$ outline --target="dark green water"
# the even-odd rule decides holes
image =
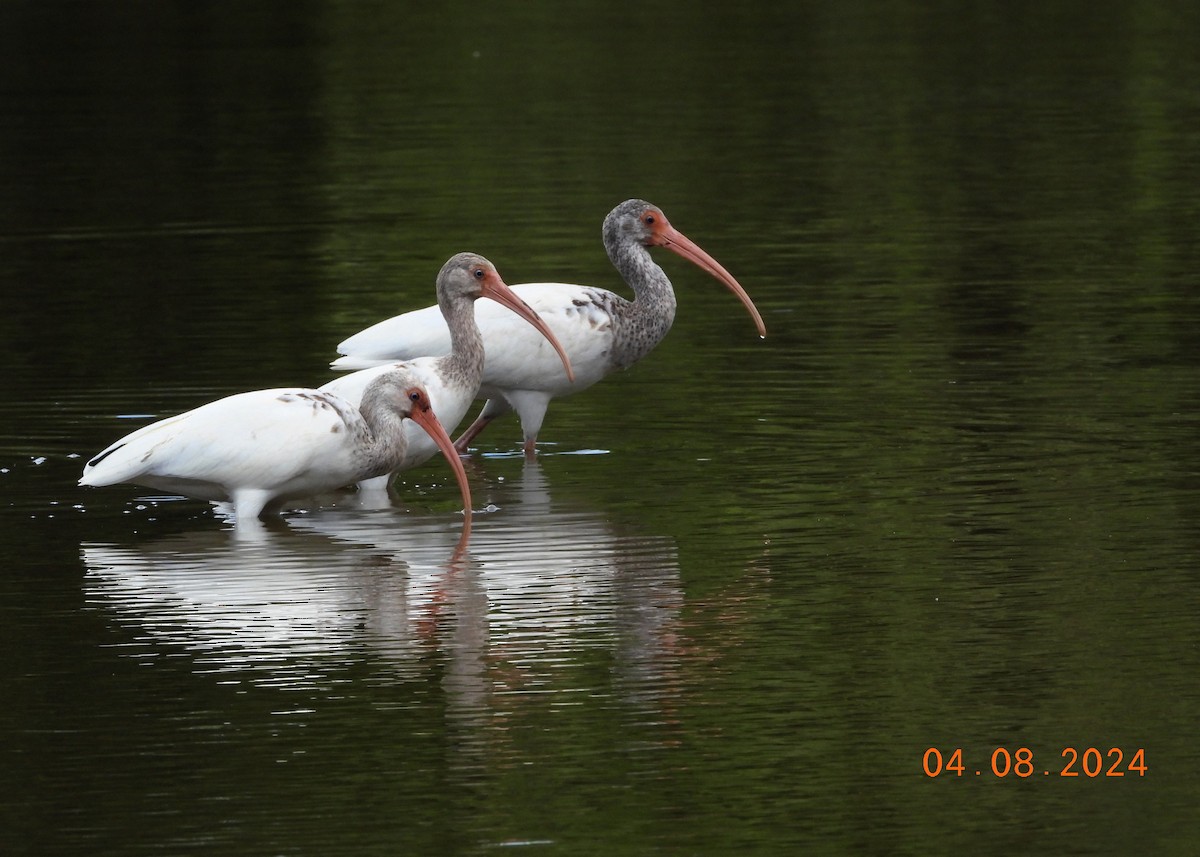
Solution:
[[[377,3],[13,3],[0,3],[0,328],[6,406],[0,412],[0,653],[0,851],[15,855],[248,854],[1195,854],[1200,817],[1200,514],[1200,88],[1200,13],[1172,3],[700,3],[684,7],[492,4],[483,10]],[[510,283],[564,279],[622,290],[599,245],[600,220],[615,203],[649,198],[742,281],[769,325],[763,342],[737,303],[700,272],[664,257],[681,305],[672,334],[640,365],[550,409],[537,465],[522,462],[515,420],[483,434],[470,472],[479,513],[466,563],[450,568],[457,492],[436,460],[406,475],[397,507],[364,511],[345,498],[289,520],[263,543],[239,543],[205,505],[129,488],[76,488],[84,459],[133,427],[242,389],[324,382],[337,341],[382,317],[431,302],[437,267],[462,249],[486,254]],[[927,748],[964,749],[964,775],[922,773]],[[995,749],[1032,751],[1031,776],[993,774]],[[1146,774],[1127,767],[1142,748]]]

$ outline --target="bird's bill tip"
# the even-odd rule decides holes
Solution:
[[[724,284],[742,303],[750,314],[756,325],[760,338],[766,338],[766,327],[761,315],[746,291],[740,284],[721,264],[689,238],[669,224],[665,224],[657,235],[657,244],[671,251],[701,268]]]

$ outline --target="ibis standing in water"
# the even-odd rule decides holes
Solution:
[[[260,517],[279,512],[287,502],[336,489],[366,479],[390,473],[405,456],[407,444],[404,425],[410,420],[420,426],[444,453],[456,473],[464,505],[464,539],[471,526],[471,500],[465,470],[449,436],[433,412],[428,395],[411,372],[396,370],[380,374],[366,387],[357,406],[329,392],[302,388],[267,389],[233,395],[141,428],[108,447],[88,462],[78,484],[92,486],[132,483],[217,503],[232,502],[237,529],[256,526]]]
[[[458,439],[455,446],[462,452],[493,419],[515,410],[523,427],[525,455],[534,456],[537,438],[550,400],[583,390],[617,369],[628,368],[650,352],[665,336],[674,321],[677,300],[667,275],[650,256],[648,248],[660,246],[688,259],[726,285],[749,311],[762,338],[766,333],[765,324],[749,296],[735,278],[711,256],[672,226],[660,208],[644,200],[630,199],[615,207],[604,220],[602,235],[607,255],[635,296],[631,301],[603,288],[559,283],[531,283],[512,286],[512,291],[537,312],[562,345],[575,373],[574,380],[564,373],[547,337],[536,335],[531,327],[488,300],[475,303],[475,314],[482,336],[485,355],[480,395],[488,399],[478,417]],[[444,354],[452,349],[450,331],[437,307],[428,307],[384,320],[340,343],[334,369],[358,369],[423,355]]]
[[[365,389],[379,374],[401,368],[415,375],[428,393],[434,412],[443,425],[451,431],[461,422],[479,392],[485,364],[485,347],[474,309],[479,298],[490,298],[499,314],[513,321],[513,330],[529,334],[534,349],[548,344],[552,367],[546,370],[561,378],[561,383],[570,384],[574,376],[571,362],[565,350],[545,321],[507,286],[491,262],[477,254],[461,253],[448,260],[438,275],[436,289],[438,303],[436,308],[448,337],[449,348],[421,352],[417,350],[402,363],[387,363],[339,377],[320,388],[356,403]],[[407,450],[394,472],[417,466],[436,453],[437,447],[421,432],[409,431]],[[363,491],[386,489],[389,475],[359,482]],[[444,356],[415,356],[439,354]]]

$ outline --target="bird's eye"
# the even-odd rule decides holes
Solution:
[[[652,226],[655,224],[656,220],[655,216],[652,214],[646,214],[643,219],[643,222],[648,226]]]
[[[484,269],[480,268],[475,268],[473,272],[473,276],[478,280],[482,280],[485,275]]]
[[[414,390],[409,392],[408,396],[409,400],[415,403],[420,401],[421,395],[419,391]]]

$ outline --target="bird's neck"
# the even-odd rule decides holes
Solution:
[[[673,322],[677,306],[676,297],[669,279],[661,267],[656,264],[645,247],[634,241],[606,242],[606,248],[613,265],[634,293],[634,301],[611,308],[616,327],[617,353],[613,355],[618,365],[627,366],[641,359],[665,337]]]
[[[482,336],[475,318],[474,301],[455,301],[441,307],[448,326],[451,343],[451,353],[438,361],[439,372],[449,385],[478,387],[482,377],[485,355]]]
[[[355,482],[390,473],[397,469],[403,461],[407,445],[403,429],[404,418],[380,391],[368,387],[362,398],[359,409],[365,424],[363,434],[363,458],[360,464],[361,475],[354,478]]]

